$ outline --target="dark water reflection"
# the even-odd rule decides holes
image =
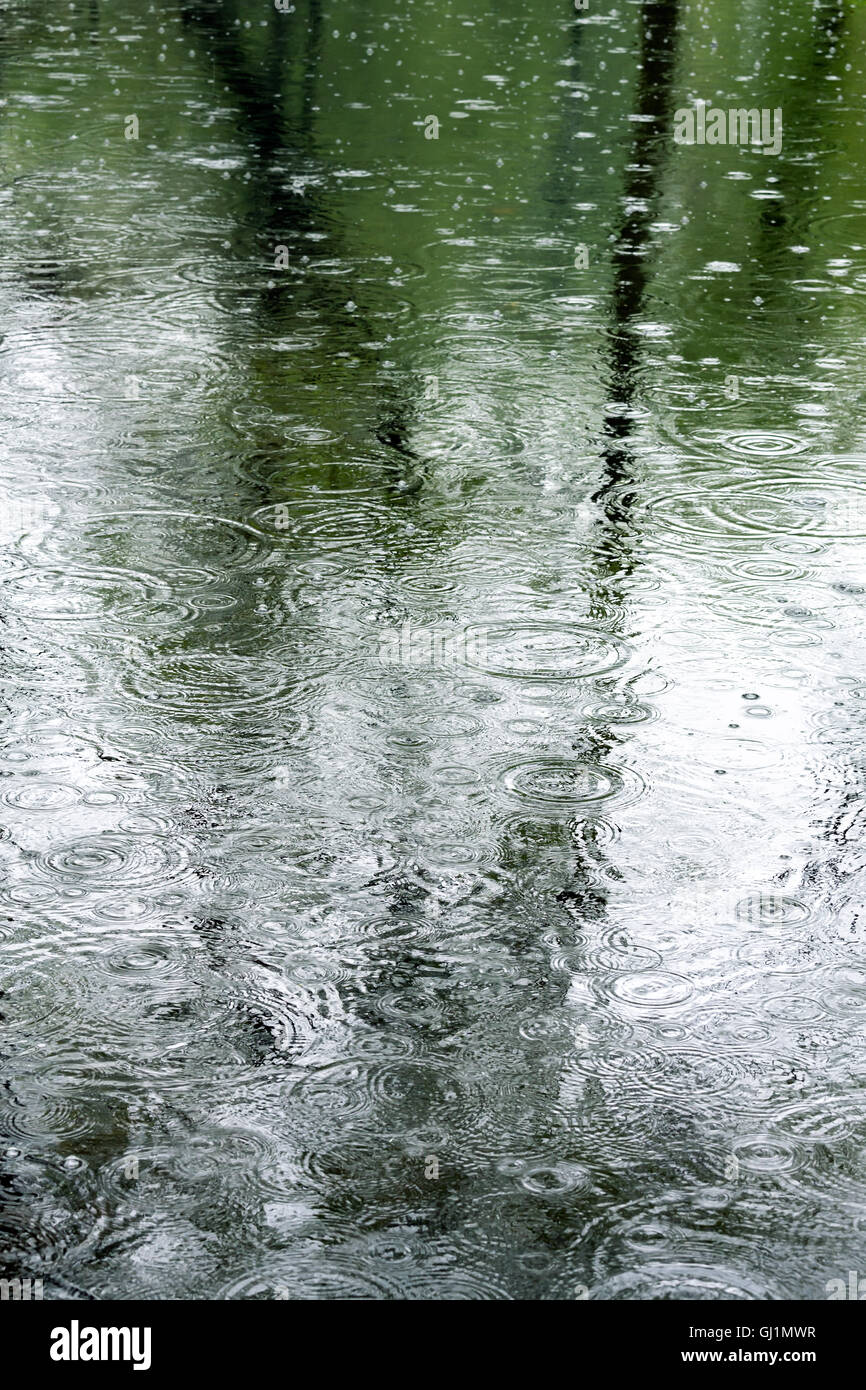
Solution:
[[[42,1278],[52,1297],[816,1298],[860,1261],[866,1175],[866,953],[862,942],[866,481],[862,412],[866,277],[863,9],[833,3],[560,5],[362,4],[118,4],[7,5],[0,45],[0,410],[3,444],[0,802],[0,1165],[2,1273]],[[723,107],[783,108],[784,149],[676,146],[672,115],[701,97]]]

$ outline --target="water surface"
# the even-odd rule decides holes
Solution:
[[[862,933],[866,615],[866,165],[863,7],[801,0],[592,0],[590,5],[452,0],[243,3],[12,3],[0,33],[0,620],[0,1241],[2,1274],[41,1279],[50,1298],[810,1299],[862,1262],[866,1158],[866,955]],[[675,145],[674,113],[697,102],[783,110],[783,150]]]

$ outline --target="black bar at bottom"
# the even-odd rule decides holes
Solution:
[[[366,1377],[376,1368],[398,1376],[472,1374],[472,1359],[488,1380],[497,1357],[528,1359],[538,1373],[552,1360],[572,1366],[575,1379],[636,1373],[664,1379],[671,1374],[699,1379],[708,1370],[761,1373],[761,1384],[772,1385],[780,1373],[810,1371],[822,1378],[858,1364],[863,1322],[858,1300],[833,1302],[606,1302],[540,1303],[304,1302],[0,1302],[0,1330],[18,1376],[36,1370],[51,1383],[102,1375],[163,1378],[169,1375],[280,1375],[294,1380],[324,1373]]]

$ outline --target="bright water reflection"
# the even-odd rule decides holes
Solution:
[[[262,2],[45,6],[11,0],[0,39],[0,414],[2,418],[0,1129],[3,1273],[43,1278],[52,1297],[823,1298],[825,1282],[861,1265],[866,1178],[864,856],[866,436],[861,422],[866,331],[863,8],[802,0],[559,4],[300,0],[285,14]],[[697,100],[784,111],[784,149],[676,146],[673,113]]]

